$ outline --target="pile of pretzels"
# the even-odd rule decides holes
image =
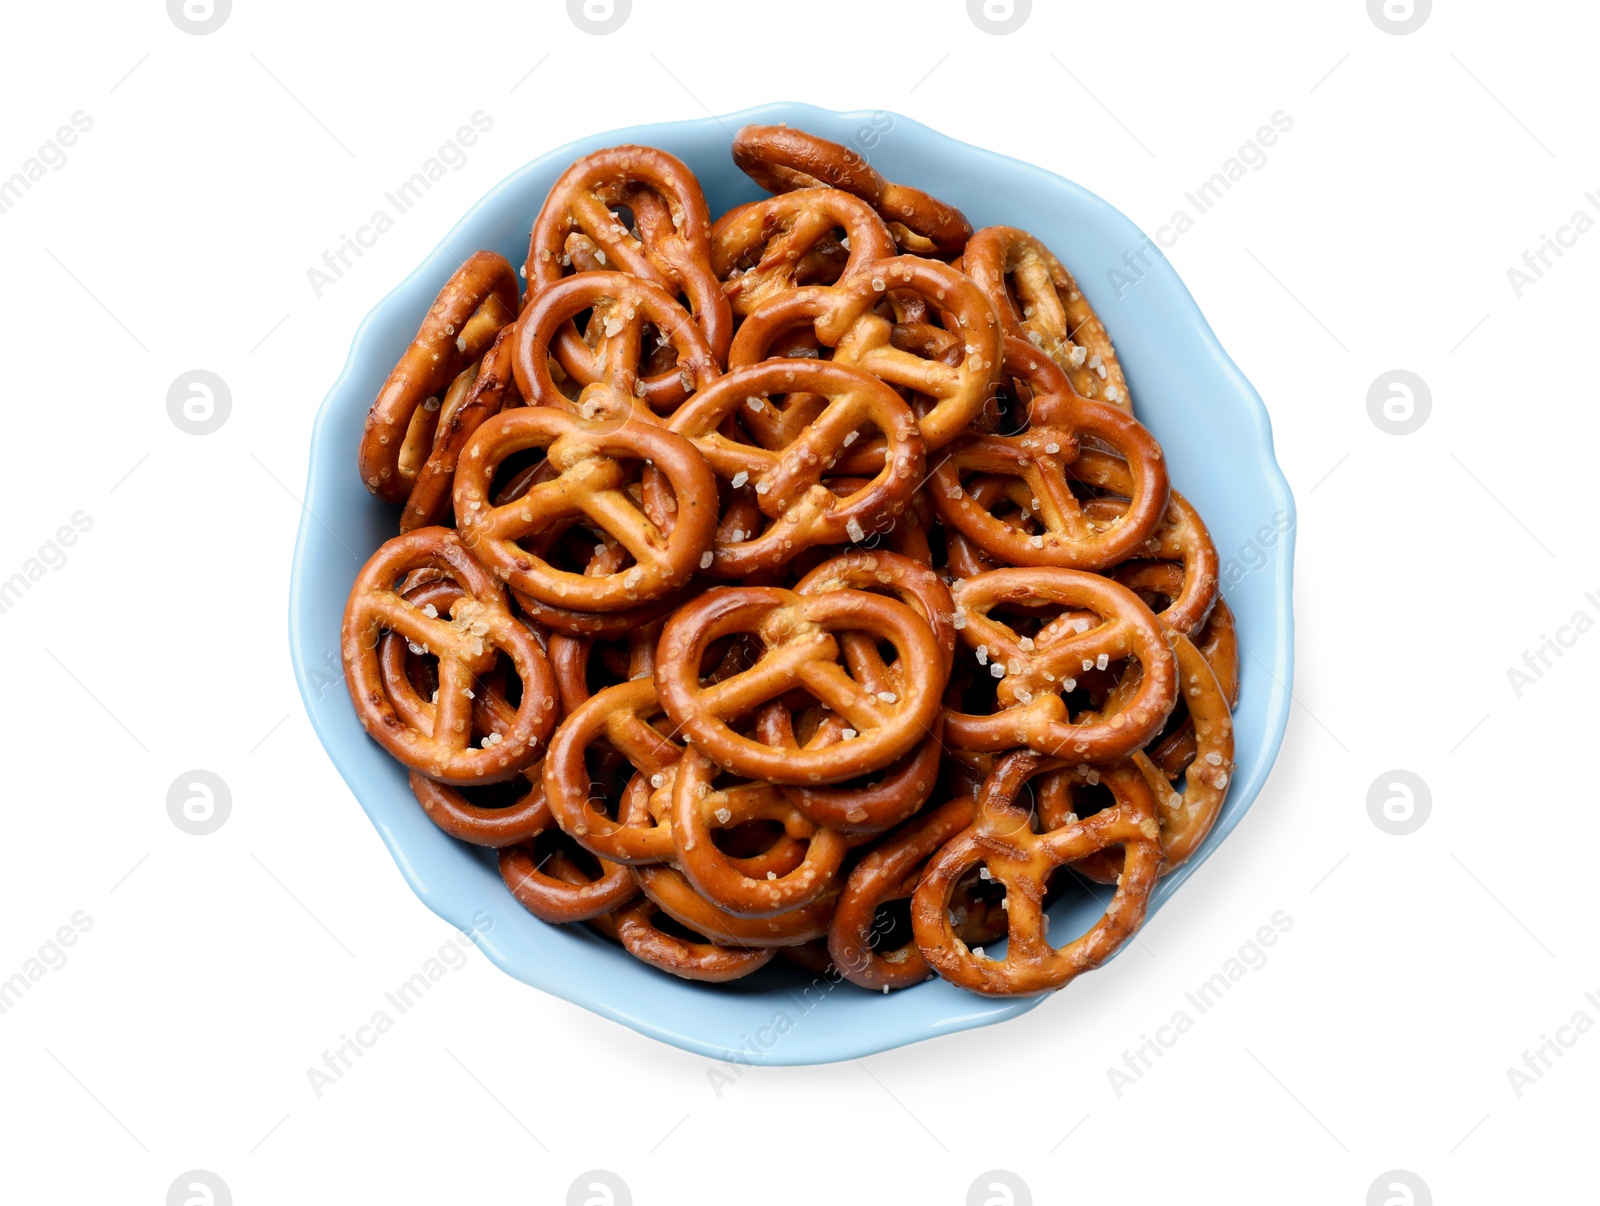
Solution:
[[[1138,930],[1157,879],[1191,857],[1220,813],[1232,771],[1238,647],[1205,523],[1170,483],[1161,447],[1141,423],[1107,331],[1067,270],[1037,238],[1010,226],[973,230],[961,212],[914,188],[891,183],[850,149],[784,126],[747,126],[734,137],[733,160],[771,195],[711,219],[697,179],[677,157],[645,146],[617,146],[580,158],[556,181],[534,223],[522,277],[498,253],[477,252],[448,280],[372,406],[359,449],[359,472],[373,494],[400,507],[399,531],[360,570],[343,617],[342,653],[350,694],[365,731],[406,767],[419,805],[450,836],[496,850],[505,885],[528,910],[550,923],[586,923],[639,959],[680,977],[717,983],[749,975],[780,954],[809,970],[885,993],[937,977],[996,997],[1050,991],[1103,962]],[[1093,897],[1104,912],[1085,934],[1049,936],[1047,906],[1060,895]]]

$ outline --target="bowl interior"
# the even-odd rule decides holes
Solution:
[[[1170,265],[1152,256],[1135,283],[1123,255],[1148,244],[1142,232],[1105,202],[1059,176],[967,145],[888,112],[839,113],[797,104],[775,104],[720,118],[637,127],[596,135],[543,155],[502,182],[467,215],[417,271],[374,309],[355,336],[349,360],[324,402],[313,432],[307,493],[291,579],[290,646],[306,708],[324,746],[421,900],[439,915],[469,932],[492,959],[511,975],[669,1043],[716,1058],[772,1064],[816,1063],[848,1058],[1007,1018],[1038,1005],[1043,998],[982,999],[937,981],[885,996],[818,979],[778,960],[748,979],[718,988],[681,981],[638,962],[582,926],[550,927],[521,909],[502,883],[493,853],[454,842],[431,824],[408,789],[405,770],[365,736],[347,697],[339,665],[339,626],[348,589],[368,555],[397,530],[398,509],[375,501],[357,477],[354,456],[366,410],[442,284],[465,257],[478,249],[494,249],[521,265],[532,220],[554,180],[578,155],[631,141],[660,147],[682,158],[700,178],[712,215],[764,194],[730,161],[730,134],[748,121],[788,123],[853,147],[889,178],[924,189],[961,207],[975,225],[1012,224],[1031,230],[1059,255],[1107,325],[1127,374],[1140,418],[1163,443],[1174,483],[1204,516],[1222,559],[1225,596],[1236,615],[1241,647],[1242,698],[1235,717],[1237,770],[1223,813],[1200,851],[1152,894],[1151,913],[1162,906],[1237,824],[1262,786],[1283,736],[1292,664],[1291,574],[1294,500],[1274,459],[1266,408],[1227,356]],[[1101,911],[1108,890],[1088,885],[1052,909],[1053,933],[1081,933]]]

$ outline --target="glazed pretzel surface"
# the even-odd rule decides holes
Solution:
[[[910,255],[869,262],[857,273],[832,286],[796,289],[773,297],[746,317],[729,352],[730,368],[765,360],[774,341],[797,327],[810,324],[820,345],[832,349],[833,361],[851,365],[922,398],[918,422],[929,451],[952,441],[980,412],[1001,371],[1003,351],[1001,325],[992,305],[970,280],[948,265]],[[953,355],[930,358],[919,353],[918,346],[896,346],[894,317],[880,311],[890,291],[920,300],[948,314],[939,348]]]
[[[735,316],[745,318],[765,301],[803,284],[818,284],[808,278],[820,272],[831,277],[827,284],[858,275],[868,262],[895,255],[895,245],[889,231],[868,204],[835,189],[817,188],[788,193],[735,209],[719,221],[712,235],[712,265]],[[836,247],[848,257],[829,272],[830,248]],[[843,230],[842,243],[832,242],[835,230]]]
[[[1112,807],[1041,834],[1032,831],[1028,814],[1015,805],[1017,795],[1027,779],[1052,765],[1031,751],[1015,751],[998,760],[981,793],[975,822],[932,856],[913,897],[912,920],[919,948],[927,962],[953,983],[991,995],[1025,995],[1057,988],[1103,962],[1131,937],[1142,921],[1161,858],[1154,802],[1143,778],[1126,766],[1112,769],[1105,780],[1117,800]],[[1049,941],[1043,903],[1053,872],[1101,852],[1121,848],[1123,867],[1116,891],[1103,916],[1087,932],[1058,948]],[[948,904],[954,887],[968,871],[981,866],[1006,890],[1007,950],[1001,958],[971,948],[953,931]]]
[[[1049,992],[1109,958],[1142,924],[1157,877],[1202,857],[1232,788],[1240,647],[1212,539],[1196,505],[1173,488],[1161,443],[1132,416],[1127,378],[1103,322],[1046,243],[1016,227],[973,228],[955,206],[883,176],[852,148],[786,127],[748,126],[734,137],[733,161],[773,195],[713,215],[689,166],[666,150],[622,145],[583,156],[556,181],[532,220],[520,299],[512,266],[493,250],[475,253],[445,283],[373,403],[357,452],[363,485],[398,509],[399,532],[360,570],[346,606],[341,645],[352,705],[375,742],[406,766],[412,796],[444,837],[492,850],[508,897],[548,924],[581,925],[656,972],[715,986],[762,971],[890,994],[939,978],[985,996]]]
[[[916,418],[894,390],[872,375],[831,362],[775,359],[732,370],[674,413],[668,429],[690,440],[721,479],[755,494],[755,507],[770,522],[763,532],[752,529],[742,540],[716,541],[708,573],[717,577],[743,578],[753,572],[777,567],[811,546],[861,539],[889,523],[904,509],[924,476],[924,445]],[[775,449],[728,436],[722,429],[733,419],[774,408],[773,395],[802,393],[821,404],[791,442]],[[842,497],[822,484],[822,479],[863,431],[877,432],[885,446],[882,469],[870,480]]]
[[[358,575],[345,611],[341,640],[346,677],[363,726],[384,748],[411,769],[447,785],[471,785],[511,778],[538,756],[556,718],[555,684],[547,659],[530,630],[507,609],[503,589],[471,556],[454,531],[431,527],[396,537],[383,545]],[[430,724],[406,724],[384,687],[378,652],[380,635],[392,631],[438,660],[439,691]],[[504,734],[490,734],[477,749],[471,746],[472,687],[502,655],[509,658],[522,685],[522,700]],[[408,572],[427,568],[445,571],[463,591],[446,614],[432,614],[398,592],[394,583]]]
[[[424,319],[417,335],[386,380],[368,414],[359,449],[358,470],[369,490],[388,502],[405,502],[431,445],[443,394],[447,386],[485,353],[501,329],[517,316],[517,289],[514,271],[504,257],[480,251],[463,264],[444,286]]]
[[[731,317],[719,283],[708,269],[711,222],[697,179],[679,159],[655,148],[622,145],[597,152],[575,162],[554,185],[532,229],[524,271],[531,297],[562,278],[580,259],[664,287],[687,296],[705,341],[723,357],[732,333]],[[588,361],[581,337],[567,316],[549,344],[570,373]],[[636,222],[634,231],[619,220],[618,209],[631,209]]]
[[[693,391],[705,387],[719,372],[717,357],[701,332],[667,290],[649,280],[620,272],[585,272],[555,283],[533,297],[518,322],[514,363],[518,387],[531,404],[566,408],[589,418],[624,418],[639,398],[657,410],[671,410]],[[593,344],[576,337],[563,351],[561,366],[566,376],[582,391],[571,399],[555,384],[550,363],[553,343],[576,315],[592,311]],[[652,375],[639,372],[646,350],[646,325],[658,332],[659,339],[676,354],[673,365]]]
[[[1106,329],[1070,273],[1039,239],[1014,227],[996,226],[980,230],[970,238],[962,258],[963,269],[982,289],[1005,320],[1007,333],[1025,338],[1047,353],[1068,375],[1076,392],[1086,399],[1102,399],[1131,413],[1132,402],[1127,383]]]
[[[1062,569],[999,569],[957,582],[953,591],[965,644],[982,655],[996,681],[997,710],[986,718],[951,711],[946,718],[947,733],[967,749],[998,751],[1024,746],[1047,755],[1082,762],[1112,762],[1132,752],[1157,734],[1177,701],[1177,666],[1163,628],[1133,592],[1103,577]],[[1112,715],[1084,723],[1072,723],[1062,694],[1075,688],[1077,676],[1126,658],[1136,658],[1142,672],[1137,691]],[[1009,604],[1058,608],[1056,616],[1032,637],[1023,636],[992,612]]]
[[[733,160],[762,187],[778,194],[823,185],[866,200],[889,223],[903,249],[916,254],[960,254],[973,232],[972,227],[960,211],[918,189],[890,183],[857,153],[839,144],[784,126],[746,125],[733,138]]]
[[[710,500],[715,498],[715,483],[704,461],[689,442],[633,414],[616,426],[586,422],[549,407],[534,407],[505,412],[483,425],[468,445],[457,473],[454,494],[456,520],[473,553],[511,585],[549,605],[604,612],[626,610],[683,586],[710,548],[716,520]],[[567,519],[579,519],[605,533],[630,555],[633,565],[609,573],[591,574],[561,569],[517,542]],[[508,456],[531,449],[543,449],[554,476],[531,486],[522,496],[497,507],[489,501],[489,487],[496,469]],[[674,503],[669,522],[657,523],[628,491],[630,462],[649,461],[670,484]]]
[[[681,732],[724,767],[746,777],[799,785],[836,783],[888,765],[925,737],[939,714],[939,650],[929,626],[907,606],[866,592],[840,590],[809,597],[774,588],[748,587],[710,590],[678,611],[663,628],[655,674],[662,704]],[[774,749],[739,733],[730,723],[750,714],[759,706],[797,687],[828,706],[848,724],[837,742],[799,750]],[[757,637],[763,649],[753,666],[706,687],[699,674],[703,652],[711,639],[736,633]],[[851,673],[841,663],[840,632],[862,632],[893,647],[900,673],[892,676],[877,650]]]

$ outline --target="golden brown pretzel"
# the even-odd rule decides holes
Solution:
[[[379,665],[385,694],[400,720],[408,726],[431,731],[436,719],[438,676],[425,657],[411,650],[417,645],[396,631],[387,631],[379,640]],[[470,736],[474,743],[495,732],[503,739],[514,724],[516,708],[506,700],[504,665],[498,662],[469,689],[472,701]],[[407,601],[422,609],[425,615],[449,614],[450,608],[465,593],[452,579],[428,580],[402,590]]]
[[[1133,754],[1133,762],[1151,789],[1157,802],[1164,875],[1187,860],[1209,833],[1221,810],[1234,767],[1233,729],[1227,697],[1210,666],[1192,641],[1177,633],[1174,648],[1178,663],[1184,700],[1193,729],[1196,755],[1185,772],[1185,789],[1181,794],[1171,787],[1166,776],[1143,750]],[[1080,871],[1104,882],[1113,882],[1120,871],[1116,857],[1106,852],[1079,864]]]
[[[718,768],[691,745],[677,765],[672,795],[671,833],[678,866],[702,896],[726,911],[742,917],[769,917],[802,907],[821,897],[833,884],[847,849],[843,836],[810,820],[790,803],[781,789],[768,783],[749,783],[721,788],[714,786]],[[782,875],[770,870],[760,877],[746,874],[738,862],[719,850],[714,831],[754,821],[776,822],[790,839],[805,843],[804,859]]]
[[[890,766],[834,787],[791,785],[785,789],[789,798],[811,819],[858,840],[891,827],[920,809],[935,789],[942,750],[942,715],[922,743]],[[795,593],[805,595],[840,589],[868,590],[901,599],[927,621],[939,647],[945,675],[952,664],[956,641],[950,592],[938,575],[918,562],[887,550],[869,552],[856,550],[820,563],[793,586]],[[766,704],[757,716],[760,740],[772,746],[797,749],[807,745],[837,741],[846,723],[835,712],[822,716],[808,742],[797,740],[794,716],[779,701]],[[870,673],[870,656],[861,644],[868,639],[864,634],[845,632],[838,639],[853,672]]]
[[[473,559],[454,531],[428,527],[392,539],[381,546],[358,575],[344,613],[341,642],[346,679],[357,714],[367,732],[404,765],[442,783],[459,786],[509,779],[538,757],[557,717],[554,678],[543,651],[527,627],[508,612],[502,587]],[[377,648],[384,631],[396,632],[438,659],[439,693],[432,723],[424,727],[408,725],[398,715],[385,689]],[[521,699],[507,731],[486,736],[482,747],[471,748],[472,688],[503,653],[523,686]],[[447,573],[464,592],[445,615],[431,616],[396,590],[398,580],[418,569],[436,569]]]
[[[919,190],[889,182],[856,153],[839,144],[784,126],[747,125],[735,133],[732,150],[735,163],[762,187],[777,193],[823,185],[848,192],[870,203],[890,226],[904,250],[917,254],[959,255],[974,232],[961,211]]]
[[[864,539],[903,511],[924,476],[923,440],[915,417],[894,390],[868,374],[838,364],[808,360],[776,359],[731,371],[699,393],[672,416],[667,428],[692,442],[720,478],[739,488],[748,484],[756,496],[756,507],[770,522],[765,531],[750,531],[744,540],[714,543],[712,563],[702,568],[711,576],[738,578],[781,565],[811,546]],[[822,400],[823,406],[791,443],[774,449],[730,437],[723,430],[746,413],[772,408],[771,396],[804,391]],[[823,478],[863,430],[879,432],[887,451],[877,475],[843,499],[821,483]]]
[[[716,523],[714,478],[693,444],[636,414],[617,425],[589,422],[541,405],[503,412],[480,427],[462,457],[454,488],[455,517],[463,539],[478,559],[518,590],[550,606],[602,612],[627,611],[666,595],[686,584],[710,549]],[[590,576],[561,569],[517,542],[544,533],[554,522],[576,519],[608,534],[632,555],[632,567]],[[507,457],[531,448],[543,448],[555,477],[531,486],[521,497],[498,507],[489,503],[489,490],[496,470]],[[669,485],[676,506],[669,524],[657,525],[637,504],[628,490],[628,461],[649,461]]]
[[[1124,586],[1097,575],[1057,568],[994,570],[956,583],[952,589],[962,639],[996,680],[997,711],[987,717],[946,710],[946,742],[971,750],[996,752],[1021,746],[1075,762],[1111,762],[1141,747],[1159,732],[1177,700],[1177,667],[1165,631],[1145,604]],[[1137,689],[1117,712],[1085,723],[1072,723],[1062,693],[1072,691],[1077,674],[1129,657],[1136,658],[1143,672]],[[1045,605],[1061,613],[1034,636],[1022,636],[992,613],[996,608]]]
[[[943,683],[937,643],[927,624],[906,605],[864,592],[837,590],[806,598],[774,587],[715,588],[684,606],[667,621],[659,644],[655,676],[661,704],[685,736],[721,766],[747,778],[794,785],[838,783],[892,763],[924,738],[938,716]],[[754,713],[760,705],[798,687],[841,715],[856,735],[831,746],[804,750],[775,749],[737,733],[731,722]],[[736,632],[758,636],[763,650],[753,665],[710,686],[701,685],[702,655],[711,641]],[[891,679],[875,647],[854,678],[840,663],[839,632],[865,632],[895,648],[897,674]]]
[[[1219,596],[1210,616],[1193,640],[1217,677],[1219,685],[1230,708],[1237,706],[1239,695],[1239,667],[1237,637],[1233,616],[1225,600]],[[1179,724],[1151,743],[1147,750],[1152,761],[1171,781],[1179,778],[1193,761],[1197,753],[1192,720],[1185,714]]]
[[[836,189],[805,189],[735,208],[719,219],[712,233],[711,264],[735,315],[743,319],[766,300],[802,284],[818,268],[813,258],[826,246],[837,245],[849,255],[830,285],[859,273],[868,262],[895,255],[895,242],[877,214],[864,202]],[[833,243],[835,229],[844,230],[843,244]]]
[[[596,674],[609,678],[601,686],[616,685],[625,681],[649,677],[653,670],[655,643],[659,637],[660,621],[652,621],[635,632],[611,639],[563,634],[553,634],[547,643],[547,653],[556,678],[564,715],[569,714],[592,698],[591,681]]]
[[[1032,397],[1034,426],[1018,436],[970,435],[956,442],[933,471],[931,499],[941,517],[987,554],[1011,565],[1050,565],[1099,570],[1124,561],[1151,537],[1166,514],[1170,490],[1164,455],[1154,436],[1128,414],[1104,403],[1090,401],[1068,391]],[[1091,442],[1114,450],[1122,460],[1098,452],[1098,460],[1115,466],[1114,484],[1128,501],[1113,512],[1109,522],[1096,523],[1095,509],[1073,494],[1070,483],[1083,475],[1072,467],[1080,458],[1080,445]],[[1002,475],[1017,485],[1023,522],[1011,525],[994,516],[963,488],[963,477],[971,474]],[[1013,336],[1006,340],[1008,364],[1026,361],[1026,351]]]
[[[514,320],[517,310],[516,272],[502,256],[482,250],[468,259],[447,282],[426,314],[417,335],[385,381],[366,418],[358,458],[359,473],[368,490],[389,503],[405,502],[432,441],[438,414],[438,398],[460,373],[484,354],[502,327]]]
[[[489,806],[472,802],[461,790],[445,786],[413,771],[408,773],[411,790],[431,820],[441,829],[455,838],[475,845],[498,848],[529,840],[548,830],[554,823],[542,793],[542,760],[532,764],[522,772],[530,786],[507,805]]]
[[[620,908],[614,915],[616,938],[630,954],[644,962],[682,978],[704,982],[722,983],[749,975],[770,961],[777,949],[748,949],[724,946],[706,940],[698,941],[686,927],[683,935],[671,932],[663,923],[663,913],[653,901],[642,899]]]
[[[1087,399],[1102,399],[1132,413],[1132,402],[1127,383],[1106,329],[1068,271],[1036,237],[1014,227],[995,226],[981,229],[970,238],[962,257],[962,267],[1001,313],[1008,334],[1024,337],[1046,352],[1067,373],[1076,392]]]
[[[722,909],[700,896],[681,872],[665,863],[635,866],[632,870],[640,889],[674,921],[718,944],[757,949],[797,945],[824,937],[837,899],[838,885],[834,885],[820,898],[787,913],[758,918],[741,917]]]
[[[1104,777],[1117,803],[1087,818],[1041,834],[1034,834],[1027,815],[1013,801],[1028,778],[1057,766],[1031,751],[1015,751],[999,759],[982,789],[975,823],[932,856],[912,900],[912,923],[918,946],[925,960],[951,983],[988,996],[1026,995],[1056,989],[1103,962],[1130,938],[1142,923],[1161,858],[1154,802],[1142,777],[1129,766],[1114,767]],[[1087,933],[1058,948],[1049,942],[1042,904],[1052,875],[1059,868],[1117,846],[1125,852],[1122,876],[1104,915]],[[1006,956],[997,960],[970,948],[954,932],[948,911],[953,890],[965,874],[980,865],[1004,885],[1008,931]]]
[[[766,358],[773,343],[794,328],[809,324],[821,345],[833,350],[833,361],[860,369],[924,399],[928,405],[918,420],[929,453],[956,438],[982,410],[1001,371],[1003,351],[1001,323],[991,304],[975,284],[949,265],[909,255],[874,261],[834,286],[795,289],[772,297],[745,319],[728,354],[730,368],[757,363]],[[880,312],[879,306],[889,293],[914,295],[945,315],[945,332],[959,340],[962,358],[954,365],[894,345],[894,317]]]
[[[621,272],[585,272],[547,286],[532,296],[517,325],[513,367],[519,389],[531,405],[559,407],[590,418],[624,418],[639,398],[658,411],[668,411],[719,375],[719,359],[689,315],[664,288],[650,280]],[[645,354],[644,335],[647,324],[656,329],[663,344],[677,353],[674,364],[653,374],[640,374]],[[593,347],[575,334],[570,344],[556,344],[557,336],[570,328],[571,318],[591,309],[594,313],[589,325],[595,339]],[[581,391],[571,399],[556,386],[551,370],[551,352],[559,349],[559,366]]]
[[[544,856],[539,855],[535,843],[529,841],[501,848],[497,862],[502,878],[519,902],[542,920],[556,925],[587,920],[609,913],[637,895],[637,886],[625,867],[598,859],[598,873],[590,874],[572,857],[557,846]]]
[[[970,826],[977,810],[974,799],[962,795],[916,817],[875,846],[850,873],[830,921],[828,945],[835,964],[849,981],[875,991],[908,987],[926,979],[931,971],[912,940],[888,950],[876,949],[872,940],[880,907],[891,901],[911,898],[927,861],[935,852]]]
[[[1199,625],[1192,624],[1194,608],[1183,608],[1186,587],[1193,591],[1192,579],[1196,577],[1183,562],[1160,560],[1135,560],[1122,563],[1109,572],[1111,577],[1138,593],[1153,605],[1164,600],[1165,606],[1154,613],[1164,624],[1190,636],[1201,649],[1222,685],[1230,706],[1238,702],[1238,650],[1232,615],[1220,594],[1216,595],[1209,613]]]
[[[618,803],[616,817],[607,816],[594,799],[585,755],[593,745],[602,740],[642,774],[664,783],[664,774],[681,758],[681,748],[649,722],[661,713],[654,684],[648,678],[620,684],[597,693],[569,715],[557,729],[544,763],[544,793],[555,819],[565,833],[596,856],[620,863],[631,864],[664,861],[675,857],[670,822],[665,819],[659,826],[649,814]]]
[[[1218,552],[1198,511],[1177,491],[1171,490],[1163,513],[1137,553],[1145,557],[1181,564],[1183,573],[1182,587],[1162,616],[1168,624],[1190,636],[1203,624],[1220,592]],[[1094,450],[1085,450],[1069,470],[1073,478],[1126,499],[1135,486],[1128,465],[1122,459]],[[1107,496],[1091,503],[1084,509],[1091,523],[1102,525],[1117,521],[1127,513],[1127,503]]]
[[[503,326],[475,370],[468,368],[455,380],[439,408],[438,421],[427,460],[417,474],[401,516],[400,531],[405,532],[451,520],[451,494],[456,466],[462,450],[480,425],[507,405],[515,405],[520,399],[512,376],[515,324]]]
[[[525,271],[530,300],[562,277],[580,247],[600,267],[646,280],[687,297],[700,331],[718,359],[724,359],[732,331],[731,314],[710,265],[711,220],[698,182],[686,165],[665,151],[641,146],[618,146],[595,152],[576,161],[554,185],[532,229]],[[581,338],[568,319],[550,345],[566,367],[582,363]],[[635,231],[631,233],[614,210],[624,208],[633,211]]]

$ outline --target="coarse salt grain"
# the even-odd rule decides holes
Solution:
[[[714,561],[714,553],[708,550],[702,554],[699,564],[702,569],[710,568]]]
[[[742,487],[748,482],[749,478],[748,472],[741,470],[732,479],[731,483],[734,488],[738,488]]]

